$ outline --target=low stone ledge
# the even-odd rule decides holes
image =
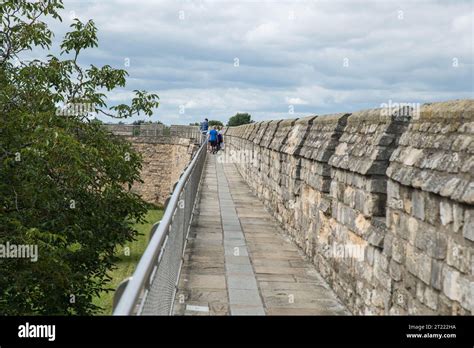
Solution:
[[[287,140],[288,136],[292,129],[296,121],[296,119],[286,119],[279,121],[279,122],[274,135],[273,138],[268,146],[271,149],[276,151],[280,151],[280,150],[285,144]]]
[[[268,126],[269,125],[271,121],[264,121],[259,123],[259,127],[258,130],[257,130],[254,138],[253,141],[254,144],[259,145],[261,142],[263,138],[266,133]]]
[[[321,274],[354,314],[473,314],[472,259],[474,252],[474,210],[472,196],[474,165],[474,100],[424,104],[418,114],[415,109],[403,107],[387,112],[383,109],[366,110],[354,113],[307,117],[295,120],[264,121],[234,133],[229,139],[231,149],[245,153],[236,164],[245,179],[297,244],[312,260]],[[339,248],[355,255],[338,255]]]
[[[406,128],[408,124],[409,117],[399,116],[397,110],[387,117],[383,115],[382,109],[372,109],[354,113],[348,117],[347,124],[336,148],[335,152],[329,160],[329,163],[332,167],[346,170],[364,175],[372,175],[377,174],[384,175],[388,165],[388,161],[391,154],[397,145],[396,139],[401,135]]]
[[[264,133],[259,144],[260,146],[268,149],[273,140],[275,135],[278,128],[278,124],[283,120],[278,120],[274,121],[271,121],[268,123]]]
[[[448,102],[425,105],[421,108],[420,117],[412,120],[407,130],[400,139],[399,146],[393,153],[390,160],[391,164],[387,171],[388,177],[404,185],[441,195],[462,203],[474,204],[474,105],[474,101],[462,101],[458,102]]]
[[[334,152],[339,139],[342,134],[347,122],[347,119],[350,114],[344,114],[339,114],[325,115],[319,117],[313,121],[309,131],[309,133],[303,144],[300,153],[302,157],[318,161],[327,163]]]
[[[285,142],[281,148],[281,152],[291,155],[299,155],[303,145],[306,139],[310,129],[313,123],[317,116],[311,116],[302,118],[296,120],[291,128],[289,133],[287,134],[287,138]]]

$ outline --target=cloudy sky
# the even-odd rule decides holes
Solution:
[[[208,118],[224,121],[237,112],[249,112],[255,120],[291,118],[314,114],[353,111],[391,102],[424,102],[473,97],[474,70],[473,59],[473,2],[469,0],[446,1],[412,0],[407,1],[327,0],[248,1],[224,0],[202,1],[180,0],[64,0],[65,9],[62,13],[63,22],[52,25],[57,33],[57,44],[74,17],[84,20],[93,19],[99,30],[99,47],[88,51],[81,58],[81,64],[109,65],[129,70],[128,87],[110,94],[111,103],[129,102],[133,89],[144,89],[158,94],[162,103],[151,119],[171,124],[186,124]]]

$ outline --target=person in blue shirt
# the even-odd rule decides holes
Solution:
[[[207,118],[205,118],[205,119],[200,125],[200,129],[203,134],[207,134],[208,129],[209,127],[209,123]]]
[[[216,126],[215,126],[209,131],[208,138],[209,142],[211,145],[211,153],[213,153],[213,154],[217,152],[218,132],[216,129]]]

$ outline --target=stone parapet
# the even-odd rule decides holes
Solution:
[[[354,314],[474,314],[474,100],[461,100],[423,105],[419,111],[403,108],[392,110],[374,109],[345,114],[314,116],[297,119],[265,121],[226,130],[226,151],[235,154],[232,158],[243,177],[296,243],[313,262],[325,279]]]

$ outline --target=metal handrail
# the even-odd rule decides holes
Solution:
[[[159,258],[170,231],[170,227],[173,221],[173,217],[179,202],[181,194],[185,188],[188,180],[196,167],[196,165],[201,158],[206,155],[206,141],[201,146],[188,166],[180,178],[170,198],[161,220],[138,264],[133,275],[129,280],[123,293],[118,302],[117,307],[113,310],[113,315],[133,315],[143,293],[149,286],[152,281],[151,276],[159,263]],[[191,221],[184,221],[188,226]],[[141,300],[143,305],[144,299]]]

